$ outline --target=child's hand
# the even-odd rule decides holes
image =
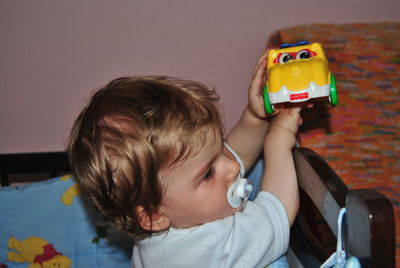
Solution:
[[[264,106],[263,90],[266,80],[266,75],[267,59],[269,50],[266,50],[260,57],[256,67],[253,73],[252,80],[248,91],[249,107],[250,112],[255,116],[261,119],[263,119],[267,117]]]
[[[286,130],[290,132],[295,136],[296,136],[298,129],[298,128],[302,122],[300,115],[301,108],[299,107],[293,107],[295,108],[290,108],[283,110],[274,118],[272,122],[271,127],[278,127]]]
[[[270,146],[273,144],[276,146],[284,146],[290,149],[293,147],[296,142],[296,136],[298,129],[302,122],[300,115],[301,107],[293,107],[295,108],[290,108],[280,111],[272,121],[270,127],[269,132],[266,139],[266,146]]]

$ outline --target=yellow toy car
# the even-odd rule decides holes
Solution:
[[[265,85],[264,90],[264,101],[266,113],[274,113],[274,104],[281,103],[290,102],[294,103],[307,101],[314,98],[328,97],[332,107],[336,106],[338,102],[335,77],[330,71],[328,67],[328,62],[323,51],[321,44],[317,43],[310,44],[306,41],[302,41],[294,44],[284,44],[278,49],[271,49],[269,53],[267,69],[268,80]]]

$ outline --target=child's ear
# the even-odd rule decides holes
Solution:
[[[141,227],[147,230],[156,231],[166,230],[169,226],[170,225],[170,221],[168,217],[160,211],[153,213],[152,217],[149,216],[144,210],[142,206],[138,206],[136,209],[136,212],[138,216]]]

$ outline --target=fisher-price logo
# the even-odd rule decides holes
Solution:
[[[308,92],[304,92],[306,93],[291,94],[290,96],[290,100],[293,101],[304,99],[308,99],[309,97]]]

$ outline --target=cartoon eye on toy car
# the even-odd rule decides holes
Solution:
[[[330,71],[328,67],[328,62],[323,51],[321,44],[317,43],[310,44],[306,41],[302,41],[294,44],[284,44],[278,49],[272,49],[269,53],[267,69],[268,79],[264,88],[264,101],[266,113],[274,113],[274,104],[281,103],[290,102],[294,103],[307,101],[314,98],[328,97],[332,107],[336,106],[338,102],[335,77]]]

